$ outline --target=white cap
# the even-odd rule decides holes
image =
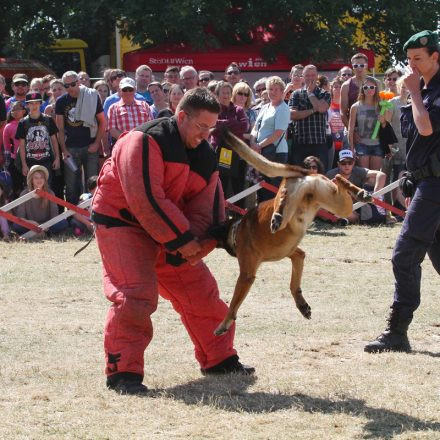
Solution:
[[[354,158],[353,153],[352,151],[348,149],[344,149],[339,152],[339,161],[341,161],[345,159],[349,159],[353,160]]]
[[[129,77],[126,77],[122,79],[119,84],[119,89],[122,89],[126,87],[130,87],[134,89],[136,88],[136,84],[134,80],[133,79]]]

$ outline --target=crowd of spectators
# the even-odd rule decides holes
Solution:
[[[132,78],[122,69],[106,69],[102,78],[93,83],[86,72],[66,71],[60,79],[48,74],[43,78],[30,78],[19,72],[12,77],[12,94],[8,97],[4,78],[0,76],[0,177],[0,207],[40,185],[69,202],[75,204],[90,193],[103,162],[111,155],[113,145],[123,133],[156,118],[173,116],[177,106],[186,91],[196,87],[206,87],[218,98],[222,109],[215,127],[210,134],[210,141],[217,154],[221,180],[227,198],[262,179],[276,185],[279,181],[261,176],[246,164],[222,142],[221,131],[226,127],[255,150],[271,160],[303,166],[333,178],[337,171],[357,185],[378,189],[400,177],[405,165],[405,142],[399,129],[400,108],[408,103],[409,97],[398,70],[392,67],[386,71],[383,84],[368,74],[368,58],[360,52],[351,58],[351,65],[343,67],[333,79],[320,74],[314,65],[294,65],[286,81],[277,76],[262,77],[251,85],[234,61],[226,67],[223,78],[217,79],[213,72],[201,69],[198,73],[193,66],[168,66],[161,82],[148,65],[140,65]],[[65,209],[50,202],[33,199],[16,208],[15,215],[37,222],[56,215]],[[383,127],[390,123],[399,141],[385,148],[372,135],[377,120]],[[77,236],[92,230],[84,218],[76,216],[70,223],[61,223],[48,233],[56,233],[69,227]],[[392,107],[380,117],[379,89],[393,92]],[[25,231],[21,226],[9,223],[0,216],[1,234],[6,239],[12,230],[20,234]],[[398,193],[389,193],[386,200],[402,209],[403,201]],[[363,220],[361,214],[356,212],[345,221],[355,223]],[[395,217],[380,211],[381,221],[394,222]],[[273,195],[260,189],[258,201],[266,200]],[[242,201],[242,206],[251,206],[257,201],[254,197],[250,203]]]

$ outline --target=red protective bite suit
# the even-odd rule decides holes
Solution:
[[[206,141],[194,149],[187,149],[182,143],[175,118],[154,120],[122,136],[116,144],[111,158],[105,162],[98,179],[98,186],[92,202],[93,218],[97,224],[96,236],[103,263],[104,289],[105,295],[113,304],[108,313],[105,328],[106,375],[129,371],[143,375],[144,351],[152,338],[153,332],[150,316],[157,308],[158,294],[171,301],[181,319],[195,347],[195,355],[202,368],[208,368],[235,354],[233,346],[234,329],[218,338],[212,334],[227,311],[227,306],[219,297],[217,283],[202,260],[193,266],[174,252],[195,237],[203,239],[209,226],[224,219],[224,199],[218,175],[215,155]]]

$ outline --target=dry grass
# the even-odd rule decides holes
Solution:
[[[385,317],[392,295],[391,251],[399,226],[392,228],[351,227],[344,229],[312,228],[301,245],[307,253],[303,289],[306,298],[312,307],[312,321],[305,320],[295,308],[288,289],[290,268],[288,260],[263,266],[252,290],[239,312],[236,342],[242,360],[257,367],[257,378],[202,378],[193,357],[191,344],[178,318],[167,302],[162,300],[154,317],[155,337],[146,354],[145,384],[153,391],[147,398],[119,396],[105,389],[103,371],[102,328],[108,305],[101,292],[100,261],[95,242],[75,259],[72,253],[84,243],[75,240],[28,243],[0,243],[0,279],[1,291],[0,314],[0,439],[11,439],[351,439],[440,439],[440,383],[438,378],[440,354],[439,279],[429,262],[424,263],[422,305],[409,332],[415,353],[371,355],[363,353],[363,344],[383,330]],[[225,298],[230,298],[237,274],[237,262],[219,249],[207,258]]]

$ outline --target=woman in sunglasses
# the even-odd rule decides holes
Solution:
[[[361,86],[357,102],[353,104],[350,110],[348,134],[350,149],[357,154],[359,166],[365,168],[373,170],[380,170],[382,166],[385,154],[384,149],[380,146],[379,139],[371,139],[372,134],[378,118],[383,126],[390,121],[392,116],[388,110],[383,117],[379,115],[380,111],[379,104],[379,83],[372,77],[368,76]],[[357,133],[358,140],[355,144],[355,132]]]

